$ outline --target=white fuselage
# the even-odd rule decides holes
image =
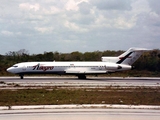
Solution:
[[[25,63],[20,63],[16,64],[6,70],[9,72],[17,74],[35,73],[47,73],[64,74],[101,74],[109,72],[113,72],[118,71],[127,70],[131,69],[131,66],[129,65],[125,65],[112,63],[102,62],[23,62]]]

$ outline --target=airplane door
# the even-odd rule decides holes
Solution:
[[[100,64],[99,66],[99,70],[102,70],[102,66]]]
[[[25,64],[22,68],[23,71],[26,71],[26,67]]]

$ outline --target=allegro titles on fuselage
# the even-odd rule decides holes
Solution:
[[[33,70],[43,70],[41,71],[53,70],[54,66],[44,66],[39,64],[41,63],[36,64],[38,65],[33,66]]]

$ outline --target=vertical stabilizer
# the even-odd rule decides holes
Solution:
[[[117,61],[117,64],[121,64],[132,65],[145,51],[149,51],[149,49],[141,48],[131,48],[119,56],[117,57],[119,57],[119,61]]]

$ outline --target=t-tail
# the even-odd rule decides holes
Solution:
[[[102,57],[102,61],[105,62],[110,62],[118,64],[132,65],[143,53],[150,50],[151,49],[141,48],[131,48],[129,49],[125,52],[117,57]]]

